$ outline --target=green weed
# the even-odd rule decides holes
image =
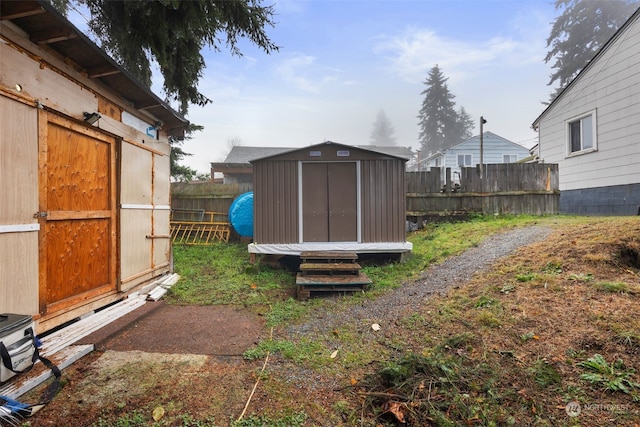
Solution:
[[[621,358],[610,364],[599,354],[595,354],[594,356],[578,364],[581,367],[589,371],[581,375],[581,378],[593,384],[599,385],[606,390],[613,391],[620,391],[627,394],[631,394],[635,389],[640,388],[640,384],[632,380],[635,373],[635,369],[626,367]]]
[[[260,342],[257,346],[246,351],[242,354],[245,360],[255,360],[265,358],[268,353],[279,353],[284,357],[298,363],[304,362],[313,365],[323,365],[324,348],[317,342],[309,340],[301,340],[297,342],[286,340],[265,340]]]
[[[305,305],[292,298],[288,298],[287,300],[273,304],[270,311],[267,315],[267,326],[276,326],[299,319],[305,313],[306,309]]]
[[[530,371],[533,375],[535,382],[540,386],[545,388],[559,383],[561,382],[561,377],[559,373],[555,367],[543,359],[539,359],[534,362],[534,366],[530,368]]]
[[[231,423],[231,427],[300,427],[304,425],[307,418],[307,416],[304,412],[287,415],[277,419],[261,416],[251,416]]]
[[[523,273],[519,274],[516,275],[516,280],[520,282],[529,282],[535,280],[537,277],[537,273],[528,272],[527,273]]]
[[[559,261],[549,261],[545,266],[542,271],[545,273],[550,274],[558,274],[562,273],[563,269],[562,263]]]
[[[589,273],[583,274],[585,273],[580,273],[576,274],[573,274],[569,275],[568,280],[585,283],[590,282],[594,280],[594,278],[593,274]]]
[[[479,308],[492,306],[499,305],[499,301],[496,300],[483,295],[479,297],[476,301],[474,305],[475,308]]]
[[[605,292],[614,293],[627,293],[630,289],[628,284],[623,282],[597,282],[593,284],[594,288]]]

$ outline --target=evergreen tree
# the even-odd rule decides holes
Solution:
[[[233,54],[242,56],[238,43],[239,38],[246,38],[268,54],[279,49],[267,36],[264,27],[274,25],[272,18],[274,14],[273,6],[261,6],[262,0],[172,0],[129,1],[117,0],[74,0],[87,5],[91,13],[90,28],[102,42],[102,47],[108,52],[123,66],[149,87],[151,82],[151,58],[156,61],[164,78],[164,89],[169,99],[178,103],[180,112],[186,114],[190,104],[205,105],[211,100],[196,89],[205,67],[204,59],[200,52],[207,46],[219,52],[223,41]]]
[[[122,66],[130,72],[141,82],[150,88],[152,75],[151,68],[152,59],[158,64],[164,80],[163,86],[168,100],[178,103],[180,113],[187,114],[189,105],[205,105],[212,100],[198,91],[197,87],[205,67],[204,58],[200,52],[205,46],[220,52],[220,45],[224,42],[234,55],[242,56],[237,42],[244,37],[268,54],[280,49],[267,37],[265,28],[274,26],[273,16],[274,12],[273,6],[262,6],[262,0],[151,0],[143,1],[109,0],[51,0],[53,5],[65,15],[72,3],[85,4],[91,13],[89,27],[101,41],[102,47]],[[181,141],[171,140],[171,176],[177,180],[189,180],[198,173],[189,167],[179,165],[179,161],[190,154],[181,150]],[[192,125],[187,131],[187,140],[192,132],[202,130],[202,126]]]
[[[470,138],[472,135],[472,130],[474,127],[474,122],[470,114],[465,111],[464,107],[460,107],[457,113],[458,115],[456,134],[459,134],[460,140],[463,141]]]
[[[421,94],[424,98],[418,117],[420,130],[419,137],[422,152],[427,156],[450,147],[462,141],[470,135],[473,123],[470,117],[462,107],[458,112],[455,108],[454,95],[448,90],[447,79],[437,65],[430,70],[427,78],[424,83],[427,87]]]
[[[373,125],[373,129],[370,138],[370,145],[385,146],[392,146],[396,145],[396,138],[393,136],[395,131],[390,121],[383,110],[380,110],[376,117],[376,120]]]
[[[196,170],[184,165],[180,165],[179,163],[184,157],[191,156],[192,154],[184,152],[182,148],[183,143],[191,138],[193,133],[197,131],[201,131],[204,127],[190,123],[185,133],[185,138],[181,140],[173,138],[170,139],[171,150],[170,153],[170,175],[174,181],[186,182],[190,181],[199,174]]]
[[[553,60],[552,71],[548,85],[559,84],[555,91],[551,96],[552,99],[574,79],[580,71],[584,68],[597,52],[612,36],[637,8],[639,4],[637,0],[556,0],[555,5],[556,10],[563,10],[553,23],[552,29],[547,41],[547,48],[551,48],[544,59],[546,64]]]

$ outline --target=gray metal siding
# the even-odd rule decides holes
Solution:
[[[406,242],[405,221],[405,165],[403,161],[395,160],[368,160],[361,163],[362,219],[362,241],[366,243],[373,242]]]
[[[298,161],[267,161],[254,163],[254,242],[261,244],[298,243]]]

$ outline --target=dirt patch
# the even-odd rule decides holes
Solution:
[[[63,371],[63,387],[54,400],[29,421],[31,426],[92,426],[102,418],[112,418],[138,410],[148,419],[150,415],[144,408],[161,406],[167,413],[207,414],[211,413],[220,414],[215,425],[228,425],[230,417],[241,412],[255,379],[254,372],[260,364],[242,360],[242,353],[257,343],[264,329],[264,318],[249,311],[227,306],[175,306],[159,302],[150,302],[84,338],[77,344],[94,344],[96,350]],[[36,402],[41,389],[37,389],[20,398],[23,402]],[[166,402],[161,405],[156,404],[159,400]]]
[[[79,343],[93,343],[97,350],[130,351],[135,350],[156,353],[189,354],[216,356],[239,356],[258,341],[262,332],[264,323],[263,318],[248,311],[226,306],[182,306],[168,305],[161,301],[149,302],[124,318],[86,337]]]

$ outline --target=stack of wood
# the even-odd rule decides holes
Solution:
[[[301,253],[301,262],[296,282],[298,300],[305,300],[310,297],[311,292],[354,292],[364,290],[372,281],[361,271],[361,267],[357,262],[358,257],[356,253],[339,251],[310,251]]]

